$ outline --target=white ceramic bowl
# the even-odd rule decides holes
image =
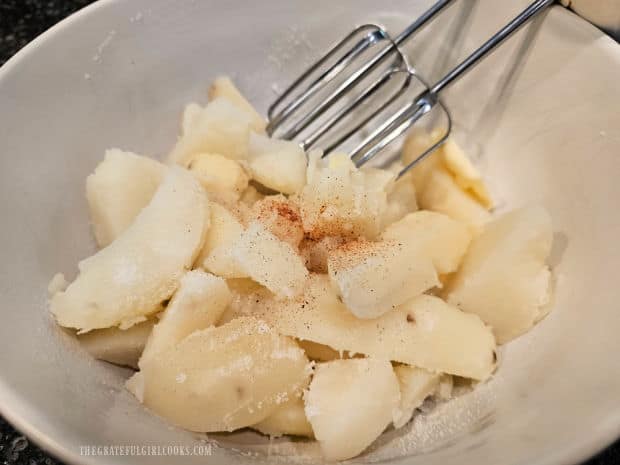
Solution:
[[[80,446],[118,444],[192,445],[201,437],[173,428],[146,411],[122,387],[127,371],[89,359],[72,338],[53,325],[46,311],[46,285],[56,271],[74,276],[77,261],[93,251],[84,196],[84,179],[111,145],[161,157],[174,143],[182,105],[189,100],[205,101],[206,84],[218,74],[229,73],[263,111],[274,96],[273,89],[289,81],[304,64],[354,25],[372,19],[396,31],[431,3],[427,0],[340,1],[270,0],[257,3],[217,0],[110,0],[94,4],[35,40],[0,70],[0,238],[2,315],[0,326],[0,412],[47,450],[72,463],[104,464],[170,464],[170,457],[125,456],[121,457],[80,456]],[[538,202],[550,209],[557,232],[553,257],[557,279],[555,309],[536,329],[505,348],[497,377],[473,394],[448,404],[442,411],[423,416],[410,429],[386,434],[369,453],[353,461],[435,465],[548,465],[575,464],[620,436],[620,318],[618,302],[620,162],[620,47],[589,24],[557,6],[544,19],[528,27],[453,88],[446,97],[464,142],[479,159],[503,208]],[[524,5],[524,1],[501,2],[484,0],[458,3],[408,48],[422,73],[432,78],[463,55]],[[270,446],[261,436],[247,433],[209,437],[217,443],[212,457],[175,457],[175,463],[235,463],[320,462],[313,444],[280,440]]]

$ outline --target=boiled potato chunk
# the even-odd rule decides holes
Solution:
[[[380,242],[352,241],[338,248],[328,259],[328,272],[331,280],[348,309],[359,318],[375,318],[431,288],[439,283],[433,264],[430,258],[420,253],[418,247],[411,242],[384,241]]]
[[[338,298],[328,278],[323,275],[311,275],[305,286],[305,294],[295,299],[278,299],[266,292],[258,292],[245,296],[247,304],[238,306],[239,315],[250,313],[256,317],[263,319],[281,334],[330,346],[335,350],[367,355],[412,365],[432,371],[448,373],[479,380],[487,379],[495,369],[495,340],[491,330],[475,315],[465,313],[433,296],[421,295],[373,320],[360,319],[353,315]]]
[[[282,241],[286,242],[292,246],[294,250],[298,250],[300,243],[304,236],[304,232],[299,207],[293,202],[282,195],[271,195],[255,203],[250,214],[250,220],[255,220],[261,223],[274,235]]]
[[[433,372],[409,365],[399,365],[393,368],[398,379],[401,393],[399,408],[396,412],[394,418],[394,427],[399,428],[408,423],[411,419],[415,410],[422,405],[425,399],[433,394],[438,388],[441,375]]]
[[[89,207],[91,220],[98,245],[103,248],[108,245],[130,225],[138,214],[150,201],[158,187],[165,173],[165,166],[152,159],[116,149],[107,150],[104,159],[87,179],[86,184],[86,194]]]
[[[438,274],[444,274],[456,271],[471,241],[471,234],[469,230],[464,224],[439,213],[421,210],[407,215],[399,221],[388,226],[382,234],[383,240],[394,241],[403,244],[410,244],[417,249],[417,257],[424,256],[431,259]]]
[[[78,336],[80,343],[94,358],[115,364],[134,368],[138,368],[138,361],[145,347],[148,338],[153,327],[153,320],[149,320],[135,325],[128,329],[124,330],[117,328],[108,328],[91,331],[89,333]]]
[[[219,327],[213,327],[195,332],[170,349],[159,353],[142,366],[144,404],[156,413],[181,427],[197,432],[230,431],[256,424],[274,413],[283,402],[300,394],[307,384],[309,376],[308,361],[304,353],[293,340],[279,335],[263,322],[253,318],[241,318]]]
[[[240,239],[244,231],[244,227],[239,218],[225,207],[214,202],[210,204],[210,216],[211,226],[207,232],[204,245],[197,262],[206,270],[218,276],[229,278],[241,278],[249,276],[242,270],[237,265],[232,256],[232,251],[236,244]]]
[[[424,190],[432,172],[444,169],[453,177],[457,185],[464,191],[470,193],[484,208],[491,208],[493,204],[490,194],[479,171],[473,164],[469,158],[453,138],[448,138],[436,151],[425,159],[419,162],[411,169],[410,173],[417,189]],[[423,130],[413,130],[407,138],[402,150],[404,164],[410,163],[440,139],[442,135],[440,129],[429,133]]]
[[[298,197],[305,231],[309,239],[318,240],[326,236],[338,236],[354,238],[361,236],[371,239],[378,235],[382,226],[381,221],[387,206],[387,197],[386,188],[393,178],[393,174],[383,170],[357,169],[346,154],[335,153],[324,159],[320,158],[323,153],[317,151],[311,152],[307,175],[307,183]]]
[[[149,359],[161,351],[167,350],[195,331],[209,327],[217,323],[222,314],[233,298],[225,280],[201,270],[194,270],[187,273],[181,280],[178,288],[159,321],[155,326],[149,338],[140,362],[141,367]]]
[[[205,259],[202,263],[202,267],[206,270],[216,275],[227,279],[244,278],[249,276],[248,272],[243,268],[240,265],[233,255],[233,248],[228,246],[221,246],[213,250]]]
[[[313,431],[311,426],[306,417],[304,409],[304,403],[300,396],[289,400],[278,407],[269,417],[251,427],[262,433],[274,437],[278,437],[285,434],[298,436],[313,437]]]
[[[236,106],[248,114],[252,119],[252,129],[259,133],[263,133],[266,126],[266,121],[256,110],[250,103],[241,93],[234,84],[229,77],[222,76],[215,79],[215,80],[210,87],[208,93],[209,100],[214,100],[220,97],[226,98]]]
[[[479,172],[454,140],[448,139],[440,148],[412,168],[409,174],[412,179],[416,189],[418,204],[422,208],[443,213],[455,219],[469,224],[474,232],[479,232],[490,216],[487,210],[492,206],[492,200]],[[404,164],[412,161],[441,137],[440,132],[433,132],[429,134],[422,131],[414,131],[406,140],[402,151]]]
[[[208,256],[209,253],[218,247],[223,245],[228,246],[232,244],[237,240],[243,232],[244,228],[240,218],[227,208],[219,203],[214,202],[209,205],[210,215],[210,226],[206,234],[204,245],[200,255]]]
[[[307,162],[306,154],[296,142],[274,139],[258,134],[252,133],[249,138],[248,159],[248,167],[253,179],[269,189],[286,194],[293,194],[301,191],[305,183]]]
[[[240,239],[244,229],[241,219],[233,212],[224,206],[216,202],[212,202],[209,209],[210,213],[210,225],[206,235],[204,245],[200,253],[199,261],[205,259],[212,251],[221,246],[230,246]]]
[[[506,214],[487,225],[482,234],[475,239],[465,257],[460,270],[451,281],[445,293],[446,299],[466,312],[475,314],[492,327],[498,342],[503,344],[526,332],[545,315],[545,305],[549,302],[550,282],[550,271],[545,262],[550,253],[552,242],[552,230],[550,216],[543,207],[527,207]]]
[[[438,212],[469,225],[470,229],[475,233],[479,233],[491,217],[489,212],[468,193],[463,191],[456,183],[453,177],[444,170],[440,170],[432,172],[427,182],[426,187],[419,195],[418,201],[421,208]]]
[[[254,280],[266,287],[275,294],[285,297],[294,297],[302,293],[304,285],[308,277],[308,273],[302,260],[290,244],[282,241],[266,229],[264,225],[257,221],[253,221],[248,227],[234,247],[231,252],[232,258],[241,270]]]
[[[408,134],[402,146],[402,165],[407,166],[421,155],[434,144],[439,141],[442,136],[441,131],[435,130],[428,132],[427,130],[414,127]],[[443,167],[443,159],[442,148],[440,147],[433,153],[416,163],[410,170],[408,174],[412,179],[417,193],[424,190],[430,174],[436,170]]]
[[[214,193],[237,200],[248,186],[248,177],[241,165],[237,161],[229,159],[219,154],[211,153],[197,153],[189,161],[188,168],[200,181],[207,192]]]
[[[218,97],[201,110],[199,114],[194,110],[195,114],[190,118],[190,123],[168,157],[168,162],[187,166],[192,156],[198,153],[217,153],[232,159],[245,159],[247,156],[249,135],[252,128],[253,117],[240,109],[227,99],[223,97]]]
[[[490,208],[494,205],[489,192],[483,181],[480,173],[464,152],[453,139],[448,139],[442,146],[443,161],[447,169],[453,176],[457,185],[470,194],[485,208]]]
[[[305,396],[305,412],[326,460],[343,460],[356,456],[366,449],[384,430],[392,420],[393,412],[398,408],[400,399],[399,384],[389,361],[371,358],[340,360],[318,364],[308,391]]]
[[[208,203],[205,191],[196,179],[184,169],[171,167],[151,201],[139,214],[129,228],[122,233],[112,244],[80,263],[80,273],[64,292],[57,293],[51,298],[50,309],[59,325],[78,329],[82,332],[115,326],[129,327],[161,309],[161,302],[170,298],[178,286],[180,279],[191,266],[202,246],[209,222]]]

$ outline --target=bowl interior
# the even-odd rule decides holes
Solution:
[[[175,429],[143,409],[122,387],[128,371],[91,360],[68,334],[56,328],[46,312],[46,286],[58,270],[73,278],[78,260],[94,252],[84,195],[84,180],[102,157],[104,149],[114,146],[161,158],[174,143],[184,102],[206,100],[206,84],[221,73],[230,75],[263,112],[279,90],[333,42],[358,23],[380,22],[396,33],[432,2],[423,0],[345,1],[274,0],[259,3],[212,1],[116,0],[99,2],[38,39],[0,70],[0,210],[4,219],[0,236],[4,264],[0,270],[0,291],[3,298],[0,361],[0,409],[9,420],[66,461],[85,463],[168,463],[169,458],[146,456],[102,457],[80,456],[80,446],[116,444],[151,445],[207,445],[213,457],[189,456],[175,459],[190,463],[235,463],[320,462],[316,443],[283,439],[270,441],[250,432],[205,437]],[[457,126],[457,135],[487,175],[500,210],[538,202],[551,212],[556,233],[552,260],[556,275],[554,311],[530,333],[504,348],[499,372],[492,380],[472,393],[421,416],[404,430],[386,433],[370,451],[352,463],[380,462],[434,465],[501,463],[507,465],[576,463],[620,435],[620,388],[618,290],[613,278],[620,263],[620,220],[617,212],[620,138],[620,48],[596,29],[558,6],[534,22],[452,88],[444,97]],[[457,3],[406,47],[412,61],[425,77],[435,79],[526,4],[523,0],[499,7],[491,0]]]

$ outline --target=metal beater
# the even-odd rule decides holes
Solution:
[[[436,150],[449,136],[451,129],[450,113],[439,99],[440,93],[462,76],[523,25],[554,3],[554,0],[536,0],[532,3],[476,50],[434,84],[428,85],[407,62],[400,46],[455,0],[439,0],[394,39],[380,26],[368,24],[357,27],[292,83],[269,108],[267,133],[290,141],[297,139],[305,150],[320,145],[326,154],[340,147],[374,122],[375,127],[348,151],[358,167],[368,162],[422,118],[436,108],[443,112],[447,120],[446,129],[436,142],[402,169],[398,176],[402,176],[417,163]],[[412,100],[406,97],[406,91],[414,82],[422,84],[422,89]],[[396,107],[390,115],[379,118],[382,113]],[[394,84],[399,78],[403,82]],[[389,85],[397,88],[388,90]]]

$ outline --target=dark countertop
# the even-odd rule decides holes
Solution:
[[[93,0],[0,0],[0,66],[22,47],[42,32],[73,12],[88,4]],[[62,463],[52,458],[35,446],[0,417],[0,465],[58,465]],[[582,465],[620,465],[620,440],[599,455]]]

